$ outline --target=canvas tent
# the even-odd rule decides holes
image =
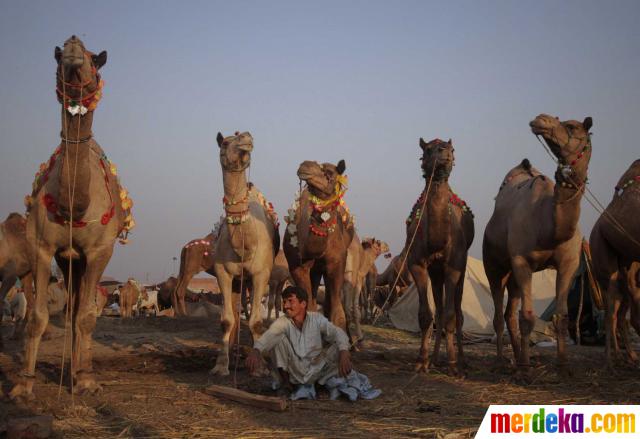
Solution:
[[[464,316],[464,322],[463,329],[465,333],[490,336],[494,335],[493,322],[494,306],[486,274],[481,260],[469,256],[465,275],[462,308]],[[413,283],[394,304],[388,311],[389,318],[395,327],[412,332],[420,332],[418,320],[418,311],[419,305],[417,289]],[[548,269],[534,274],[533,279],[533,304],[536,315],[541,316],[555,297],[555,285],[556,271]],[[536,332],[548,333],[546,323],[538,322]],[[428,296],[431,309],[435,310],[431,290]]]

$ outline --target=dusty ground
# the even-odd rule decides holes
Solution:
[[[55,437],[332,437],[364,437],[374,435],[384,437],[473,437],[489,404],[639,403],[640,399],[640,382],[637,369],[624,368],[614,377],[602,368],[603,352],[601,347],[569,347],[574,374],[570,382],[562,382],[554,370],[555,348],[533,348],[534,383],[525,387],[510,382],[510,370],[494,368],[494,346],[487,343],[465,345],[469,366],[466,380],[448,377],[440,367],[426,374],[413,374],[413,361],[418,353],[418,336],[385,327],[365,326],[368,350],[353,354],[356,370],[366,374],[385,393],[375,401],[295,401],[284,414],[254,408],[206,395],[201,390],[212,383],[234,386],[234,373],[229,377],[208,377],[216,356],[220,334],[218,322],[203,318],[180,320],[148,317],[125,321],[110,317],[100,317],[94,336],[94,367],[104,390],[99,396],[71,397],[67,383],[59,387],[64,329],[60,322],[52,321],[52,339],[42,342],[37,369],[37,381],[34,389],[37,400],[26,405],[16,405],[5,398],[0,401],[0,437],[8,418],[48,413],[54,416]],[[0,379],[4,395],[8,393],[18,371],[19,343],[7,340],[4,354],[0,353]],[[241,364],[235,378],[238,388],[272,396],[267,378],[250,378]],[[6,338],[12,328],[5,325],[2,329]]]

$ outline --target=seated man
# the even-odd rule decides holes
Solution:
[[[274,321],[270,327],[254,344],[254,348],[247,358],[246,363],[251,374],[261,365],[263,353],[269,352],[286,388],[293,384],[298,386],[291,399],[315,398],[314,384],[327,385],[334,400],[339,394],[339,387],[352,386],[355,381],[358,396],[372,398],[379,395],[380,391],[372,391],[366,377],[352,371],[348,338],[344,331],[334,325],[324,316],[315,312],[307,312],[307,303],[308,299],[306,291],[296,286],[290,286],[282,292],[283,307],[286,314]],[[352,399],[352,395],[344,391]]]

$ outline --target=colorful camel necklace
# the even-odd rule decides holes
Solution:
[[[631,186],[635,183],[640,183],[640,175],[638,175],[634,177],[624,182],[625,183],[621,186],[617,186],[616,185],[615,190],[618,195],[622,195],[622,194],[627,188]]]
[[[223,204],[226,215],[226,222],[229,224],[238,225],[242,224],[247,221],[249,209],[248,204],[246,209],[242,211],[238,212],[230,212],[229,208],[240,204],[247,203],[250,196],[250,193],[253,187],[253,183],[247,183],[247,190],[244,197],[238,200],[231,200],[226,196],[223,197]]]
[[[450,194],[448,202],[448,206],[449,216],[452,212],[451,206],[453,205],[459,207],[462,211],[463,214],[468,213],[473,216],[473,212],[464,200],[459,197],[454,191],[450,189],[449,192]],[[418,208],[424,202],[426,195],[426,191],[423,191],[418,199],[412,208],[411,212],[405,222],[407,226],[411,224],[414,219],[420,220],[422,213],[422,209]]]

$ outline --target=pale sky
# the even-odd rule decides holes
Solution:
[[[593,155],[589,171],[590,189],[607,205],[619,177],[640,154],[634,131],[640,117],[640,1],[466,1],[442,2],[412,1],[270,1],[151,1],[13,2],[2,0],[0,4],[0,215],[3,219],[12,211],[24,212],[23,202],[40,162],[46,161],[59,141],[59,105],[55,96],[54,48],[76,33],[93,52],[108,50],[108,61],[101,74],[107,85],[94,119],[94,135],[112,161],[117,164],[121,180],[132,194],[137,225],[127,246],[118,245],[104,275],[161,282],[174,271],[174,259],[188,240],[206,235],[222,212],[222,181],[215,134],[249,130],[255,141],[250,177],[283,216],[299,186],[295,171],[302,160],[331,161],[346,160],[350,186],[345,199],[356,216],[359,235],[386,239],[395,255],[405,243],[405,219],[425,184],[420,172],[418,138],[453,138],[457,162],[449,183],[475,212],[476,237],[470,255],[480,257],[483,231],[493,209],[493,199],[506,172],[526,157],[545,174],[553,176],[554,165],[530,131],[527,123],[542,111],[569,120],[593,116]],[[598,214],[583,199],[581,225],[587,236]]]

